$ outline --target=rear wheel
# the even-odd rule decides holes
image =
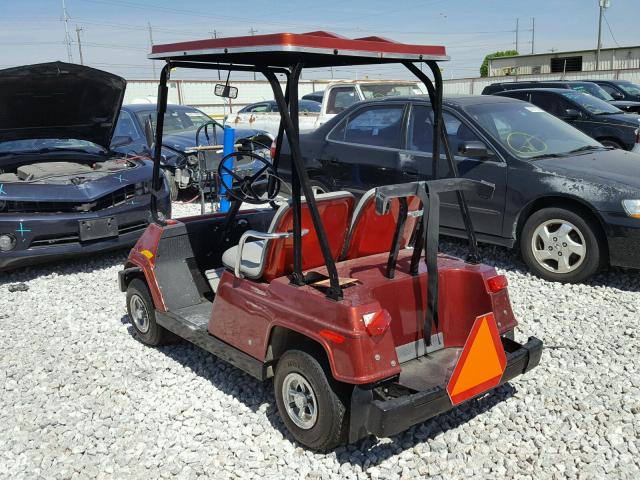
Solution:
[[[520,246],[524,260],[532,271],[546,280],[573,283],[586,280],[594,274],[601,266],[603,249],[597,236],[597,227],[588,219],[574,211],[560,208],[544,208],[532,214],[527,220],[521,233]]]
[[[318,360],[308,353],[296,350],[291,350],[283,355],[278,362],[274,382],[274,387],[277,406],[281,417],[287,428],[298,442],[312,449],[324,451],[335,447],[346,441],[347,408],[336,392]]]
[[[127,307],[129,318],[134,329],[137,337],[144,343],[151,346],[160,346],[170,343],[175,340],[175,336],[171,333],[156,323],[155,314],[155,310],[148,287],[144,281],[139,278],[134,278],[129,284],[127,290]]]
[[[624,147],[618,142],[614,140],[610,139],[603,139],[598,141],[603,145],[607,147],[611,147],[617,149],[624,149]]]

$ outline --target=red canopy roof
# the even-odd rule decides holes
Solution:
[[[286,67],[301,61],[308,67],[313,67],[389,63],[404,61],[434,60],[441,61],[449,59],[443,46],[405,44],[375,36],[351,39],[323,31],[318,31],[300,34],[286,33],[198,40],[170,44],[154,45],[149,59],[170,60],[199,61],[255,65],[259,64]]]

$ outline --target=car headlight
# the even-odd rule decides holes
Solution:
[[[6,252],[10,251],[14,249],[16,245],[16,237],[11,234],[0,234],[0,252]]]
[[[640,219],[640,199],[627,199],[622,201],[622,205],[627,215],[631,217]]]

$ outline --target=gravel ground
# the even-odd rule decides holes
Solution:
[[[117,288],[117,273],[126,255],[122,252],[18,271],[0,278],[0,362],[0,477],[5,478],[221,478],[503,478],[640,478],[640,393],[638,320],[640,315],[640,278],[636,271],[609,270],[588,284],[571,286],[548,283],[529,275],[516,255],[502,248],[482,247],[484,258],[508,276],[513,307],[520,322],[520,341],[530,334],[545,340],[546,347],[539,368],[488,395],[388,440],[368,439],[325,455],[312,453],[294,444],[278,417],[270,382],[264,385],[187,343],[156,349],[146,347],[134,339],[126,316],[124,296]],[[463,253],[464,244],[454,240],[443,245],[447,252]],[[200,211],[197,205],[176,205],[175,214]],[[28,287],[27,291],[10,288],[21,281]]]

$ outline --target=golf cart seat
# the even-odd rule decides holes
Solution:
[[[276,211],[266,235],[259,232],[247,232],[243,237],[252,238],[266,237],[259,240],[244,243],[242,239],[239,244],[225,251],[222,258],[224,266],[247,278],[255,280],[260,279],[269,281],[293,272],[293,238],[291,232],[293,228],[293,211],[289,202]],[[315,199],[321,220],[327,233],[329,246],[334,259],[338,258],[344,243],[355,200],[352,193],[339,191],[316,195]],[[324,259],[305,199],[303,198],[301,204],[301,228],[308,231],[302,238],[302,249],[304,253],[302,260],[302,269],[306,270],[324,265]],[[241,261],[237,264],[239,252],[241,250]]]
[[[369,190],[362,196],[355,209],[347,237],[342,252],[341,259],[345,260],[358,258],[390,251],[399,215],[400,205],[399,199],[395,198],[391,201],[390,212],[384,215],[377,215],[375,207],[375,188]],[[407,247],[415,228],[417,217],[422,214],[421,203],[418,197],[413,196],[408,198],[408,215],[402,232],[400,247],[402,249]]]

